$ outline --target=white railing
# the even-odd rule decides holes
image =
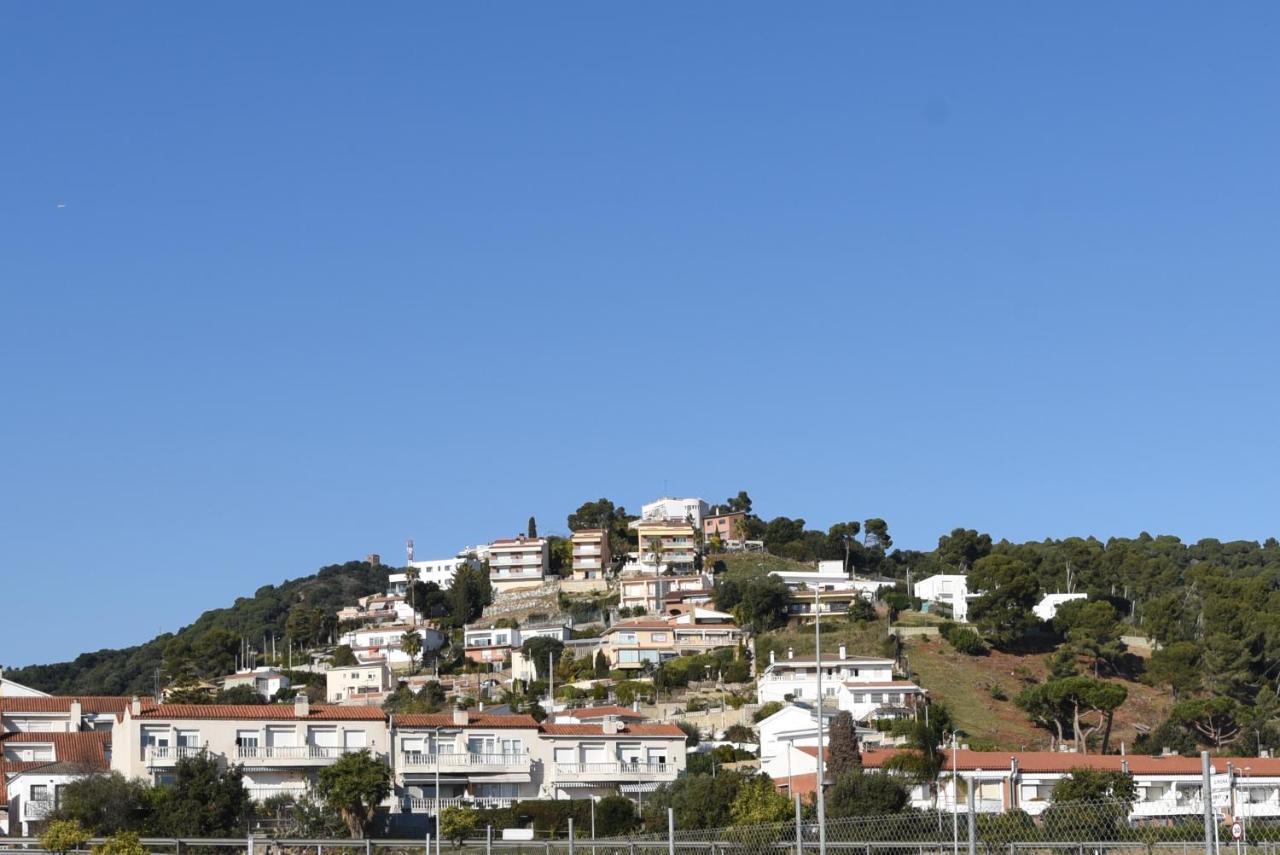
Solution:
[[[520,768],[528,765],[530,761],[527,752],[513,753],[478,753],[468,752],[448,753],[402,752],[401,756],[402,766],[408,767],[445,768],[455,769],[464,768]]]
[[[435,813],[445,808],[454,807],[495,808],[508,808],[518,799],[507,797],[478,797],[462,796],[437,799],[406,797],[401,800],[402,810],[415,813]]]
[[[563,775],[616,775],[624,777],[637,776],[645,776],[674,775],[676,771],[674,764],[662,763],[589,762],[591,763],[556,763],[556,773]]]
[[[1004,811],[1004,804],[1002,799],[994,798],[975,798],[975,812],[982,813],[1000,813]],[[954,809],[961,813],[966,813],[968,809],[968,801],[966,796],[961,796],[957,802],[951,799],[947,794],[938,799],[938,809],[945,812],[950,812]]]
[[[302,799],[308,792],[305,788],[293,787],[277,787],[263,786],[261,787],[245,787],[246,791],[252,800],[256,802],[262,802],[268,799],[281,796],[289,796],[297,800]]]
[[[175,761],[179,759],[195,757],[206,751],[204,746],[176,746],[146,745],[145,750],[145,758],[149,761],[169,760]]]
[[[363,750],[363,748],[350,748],[335,746],[242,746],[236,748],[236,756],[241,759],[311,760],[337,759],[345,754]]]
[[[1179,815],[1198,815],[1203,813],[1204,806],[1200,796],[1183,796],[1167,795],[1156,799],[1133,802],[1130,814],[1135,817],[1149,817]]]

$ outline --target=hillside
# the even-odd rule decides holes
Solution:
[[[362,562],[326,566],[313,575],[261,587],[250,597],[239,598],[229,607],[205,611],[193,624],[136,646],[85,653],[70,662],[36,665],[6,670],[6,677],[44,691],[61,694],[104,694],[108,695],[151,694],[154,690],[157,669],[163,668],[165,648],[195,653],[212,666],[220,668],[232,657],[241,637],[260,641],[264,635],[285,636],[289,611],[299,605],[331,614],[363,596],[385,590],[390,567]]]
[[[1045,655],[1015,655],[993,650],[984,656],[969,656],[957,652],[938,636],[913,639],[907,642],[905,652],[916,682],[928,690],[933,700],[945,704],[974,747],[987,747],[1014,750],[1048,748],[1048,733],[1033,726],[1025,713],[1012,700],[1031,680],[1044,681],[1046,677]],[[1115,681],[1122,683],[1128,692],[1128,700],[1117,712],[1112,741],[1117,750],[1121,743],[1132,745],[1137,736],[1134,723],[1150,725],[1164,721],[1171,703],[1168,693],[1145,684],[1129,681]]]

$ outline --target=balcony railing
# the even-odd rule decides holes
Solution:
[[[445,808],[454,807],[495,808],[506,808],[511,806],[517,799],[506,797],[479,797],[462,796],[443,798],[439,799],[406,797],[401,800],[402,811],[414,813],[427,813],[434,814]]]
[[[308,745],[302,746],[247,746],[243,745],[236,748],[236,756],[240,759],[269,760],[324,760],[337,759],[346,754],[364,750],[364,748]]]
[[[296,800],[300,800],[307,795],[308,791],[305,787],[265,786],[245,787],[246,791],[251,799],[256,802],[263,802],[274,797],[288,796]]]
[[[654,778],[666,776],[675,777],[676,767],[669,763],[588,762],[590,763],[556,763],[556,771],[558,775],[573,775],[587,777],[595,777],[612,776],[626,779],[637,778]]]
[[[527,767],[531,761],[527,752],[513,753],[479,753],[467,752],[447,753],[401,752],[401,765],[405,768],[414,768],[467,769],[479,770],[518,769]]]
[[[146,745],[144,756],[146,761],[152,763],[176,763],[179,759],[195,757],[207,751],[207,747],[199,746],[176,746]]]

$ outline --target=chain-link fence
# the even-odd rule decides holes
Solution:
[[[259,836],[236,839],[143,839],[147,851],[160,855],[453,855],[670,855],[679,851],[688,855],[824,855],[824,851],[861,855],[1280,855],[1280,805],[1274,817],[1259,816],[1257,811],[1235,813],[1231,822],[1222,822],[1225,812],[1217,811],[1207,826],[1201,807],[1188,803],[1161,815],[1137,816],[1133,805],[1121,801],[1027,805],[1026,809],[985,812],[964,807],[829,819],[821,828],[814,819],[709,829],[682,829],[595,840],[586,837],[530,840],[502,840],[500,832],[486,828],[460,842],[423,839],[318,840],[280,839]],[[0,855],[40,851],[38,839],[0,838]]]

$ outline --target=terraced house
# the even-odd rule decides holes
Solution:
[[[291,704],[235,705],[216,704],[204,705],[162,704],[147,707],[134,700],[126,710],[114,731],[110,768],[129,777],[143,778],[159,785],[169,782],[178,760],[205,752],[225,765],[239,764],[244,770],[244,784],[256,801],[283,794],[299,795],[309,790],[318,771],[347,753],[366,749],[385,761],[389,753],[387,715],[377,707],[310,705],[302,694]]]

